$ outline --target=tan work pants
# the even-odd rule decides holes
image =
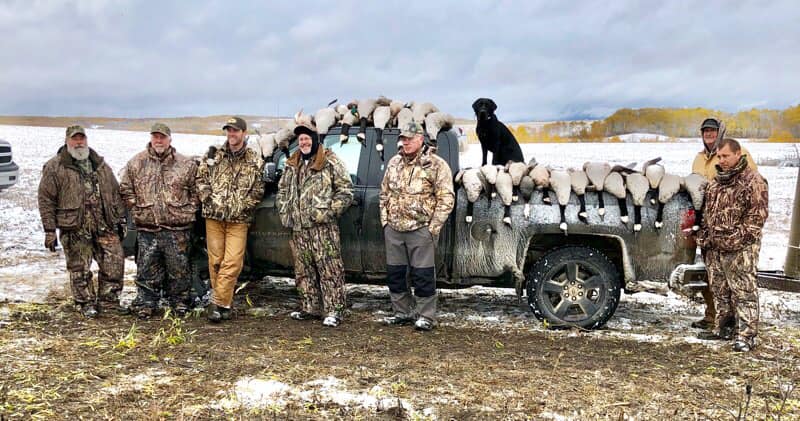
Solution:
[[[206,236],[209,266],[209,271],[212,290],[211,302],[221,307],[230,308],[232,304],[237,279],[242,269],[248,230],[248,224],[225,222],[206,218]]]

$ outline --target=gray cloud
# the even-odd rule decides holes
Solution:
[[[302,107],[312,111],[334,97],[343,100],[381,94],[402,99],[429,100],[456,115],[469,117],[471,101],[480,96],[494,97],[504,120],[567,118],[586,115],[603,116],[620,107],[669,106],[703,106],[733,111],[755,107],[781,108],[798,103],[800,59],[796,45],[800,35],[800,9],[791,1],[757,2],[624,2],[440,1],[419,2],[397,1],[278,2],[176,1],[13,1],[0,3],[0,85],[2,114],[143,116],[171,116],[239,113],[287,115]]]

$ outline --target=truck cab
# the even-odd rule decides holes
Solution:
[[[358,127],[351,128],[346,143],[340,141],[340,127],[336,127],[320,138],[325,148],[332,150],[345,163],[353,183],[354,200],[339,221],[342,242],[341,247],[345,272],[349,282],[366,282],[383,278],[385,274],[385,254],[383,234],[379,216],[379,203],[380,185],[389,159],[396,154],[399,129],[393,128],[382,130],[368,128],[366,132],[366,143],[360,143],[356,137]],[[293,259],[288,243],[292,231],[282,227],[275,203],[277,182],[267,185],[264,199],[256,209],[254,221],[250,229],[248,241],[248,264],[254,271],[274,275],[293,276]],[[458,169],[458,142],[455,133],[448,131],[439,133],[437,154],[446,160],[455,173]],[[452,236],[452,216],[439,237],[440,250],[447,250]],[[273,158],[278,174],[282,172],[287,156],[277,150]],[[384,147],[383,160],[375,148],[378,136],[382,136]],[[295,142],[290,148],[290,153],[295,151],[297,146]]]

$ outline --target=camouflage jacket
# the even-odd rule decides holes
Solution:
[[[719,175],[709,183],[705,195],[702,225],[697,238],[698,245],[702,248],[718,250],[724,252],[736,252],[760,240],[762,236],[762,229],[768,216],[768,188],[767,184],[760,174],[744,164],[740,171],[736,173],[728,180],[722,180]]]
[[[86,221],[86,189],[82,173],[64,145],[59,150],[56,156],[52,158],[44,165],[38,189],[38,205],[44,231],[53,231],[57,228],[63,231],[71,231],[83,227]],[[94,150],[90,149],[89,160],[92,166],[93,172],[90,179],[99,193],[102,204],[100,209],[95,209],[95,217],[101,220],[108,227],[114,227],[124,219],[125,210],[119,195],[119,186],[112,170]]]
[[[398,153],[389,162],[381,185],[380,200],[380,219],[383,226],[389,225],[395,230],[403,232],[411,231],[427,226],[432,235],[438,235],[454,205],[455,197],[453,187],[451,170],[446,162],[426,147],[415,156],[411,157]]]
[[[222,147],[218,148],[211,158],[203,156],[197,170],[196,185],[199,198],[202,204],[202,214],[204,218],[227,222],[248,224],[252,222],[254,210],[260,201],[264,193],[264,184],[262,180],[263,162],[258,152],[246,145],[237,153],[230,152],[227,142]]]
[[[702,174],[707,180],[711,180],[716,176],[717,172],[716,166],[718,165],[719,159],[716,154],[716,149],[710,151],[704,146],[702,151],[698,152],[692,164],[692,173]],[[743,146],[741,149],[742,154],[746,156],[747,161],[750,168],[756,171],[758,170],[757,166],[749,152]]]
[[[282,224],[287,227],[298,231],[302,229],[324,224],[335,223],[338,219],[351,204],[353,197],[352,184],[349,173],[344,164],[332,151],[320,147],[312,161],[305,163],[301,160],[300,151],[297,151],[287,160],[285,170],[280,180],[279,189],[276,200]]]
[[[147,149],[134,156],[127,164],[123,171],[120,183],[120,193],[125,204],[131,211],[133,220],[138,229],[145,231],[157,231],[163,228],[180,230],[190,228],[195,219],[198,201],[195,184],[196,165],[194,161],[178,153],[172,147],[160,158],[148,143]]]

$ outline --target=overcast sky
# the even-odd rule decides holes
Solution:
[[[382,94],[395,99],[430,101],[454,115],[470,118],[473,99],[486,96],[496,101],[500,118],[507,121],[602,117],[621,107],[701,106],[733,111],[755,107],[782,108],[800,103],[800,5],[797,1],[590,1],[365,1],[276,2],[254,1],[116,1],[0,0],[0,114],[117,116],[128,117],[228,114],[289,115],[301,107],[312,112],[336,97],[341,101]]]

